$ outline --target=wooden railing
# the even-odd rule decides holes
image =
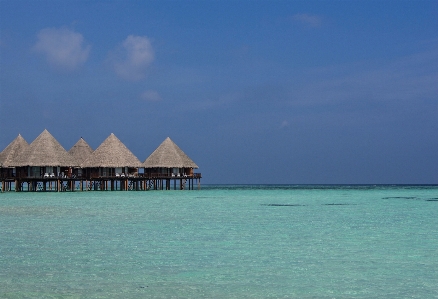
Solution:
[[[182,178],[180,179],[187,178],[194,178],[198,179],[201,178],[201,173],[196,173],[189,175],[182,174],[178,175],[179,174],[174,174],[168,175],[170,174],[154,173],[148,173],[144,174],[139,174],[139,177],[150,178],[150,179],[155,178],[161,179],[159,178],[166,179],[175,179]]]
[[[195,173],[191,175],[171,175],[159,173],[155,173],[145,174],[142,173],[138,174],[130,174],[123,176],[119,175],[119,176],[114,175],[110,176],[83,175],[81,176],[73,174],[69,176],[70,175],[57,175],[51,176],[49,173],[49,176],[41,175],[28,176],[18,175],[13,176],[4,174],[0,175],[0,179],[8,179],[6,180],[15,179],[40,179],[38,178],[47,179],[75,179],[80,180],[102,178],[128,179],[133,178],[158,179],[182,179],[187,178],[198,179],[202,178],[201,173]]]

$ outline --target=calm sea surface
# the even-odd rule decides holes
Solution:
[[[199,191],[100,192],[46,193],[0,193],[0,298],[438,298],[438,186],[262,186],[205,186]]]

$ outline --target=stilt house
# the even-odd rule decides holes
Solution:
[[[73,156],[69,154],[55,138],[46,130],[44,130],[19,156],[16,163],[17,169],[17,176],[22,177],[36,178],[39,177],[70,177],[72,174],[72,168],[78,165]]]
[[[81,137],[78,141],[68,152],[68,153],[72,155],[78,164],[79,165],[81,165],[93,152],[93,150],[85,140]],[[78,167],[73,170],[74,174],[78,177],[82,177],[82,168]]]
[[[90,178],[107,177],[117,177],[138,176],[138,168],[142,166],[142,164],[134,154],[112,133],[91,155],[80,164],[82,171],[86,173],[86,177]]]
[[[198,168],[195,162],[188,157],[168,136],[149,157],[145,160],[143,164],[145,175],[152,177],[195,177],[194,170]]]
[[[0,154],[0,178],[14,178],[16,175],[17,158],[30,146],[25,139],[19,134]]]

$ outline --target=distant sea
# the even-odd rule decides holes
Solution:
[[[210,185],[194,191],[107,191],[50,193],[10,192],[0,193],[0,298],[398,298],[438,298],[438,186],[370,186],[262,185],[216,186]]]

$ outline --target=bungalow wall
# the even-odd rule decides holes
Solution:
[[[183,176],[193,176],[194,171],[193,168],[145,168],[144,170],[145,176],[158,177],[162,177]]]
[[[12,178],[16,177],[16,168],[12,168],[6,167],[8,168],[0,168],[0,178]]]
[[[28,177],[31,178],[37,178],[44,177],[45,174],[55,177],[71,177],[73,173],[73,172],[72,168],[68,167],[52,166],[27,166],[23,167],[18,167],[16,171],[17,173],[17,177],[22,178]]]
[[[111,177],[122,176],[122,174],[127,177],[128,176],[137,176],[138,174],[138,168],[124,167],[118,167],[114,168],[108,167],[100,167],[98,168],[85,168],[81,169],[81,171],[82,177],[89,178],[107,177]]]

